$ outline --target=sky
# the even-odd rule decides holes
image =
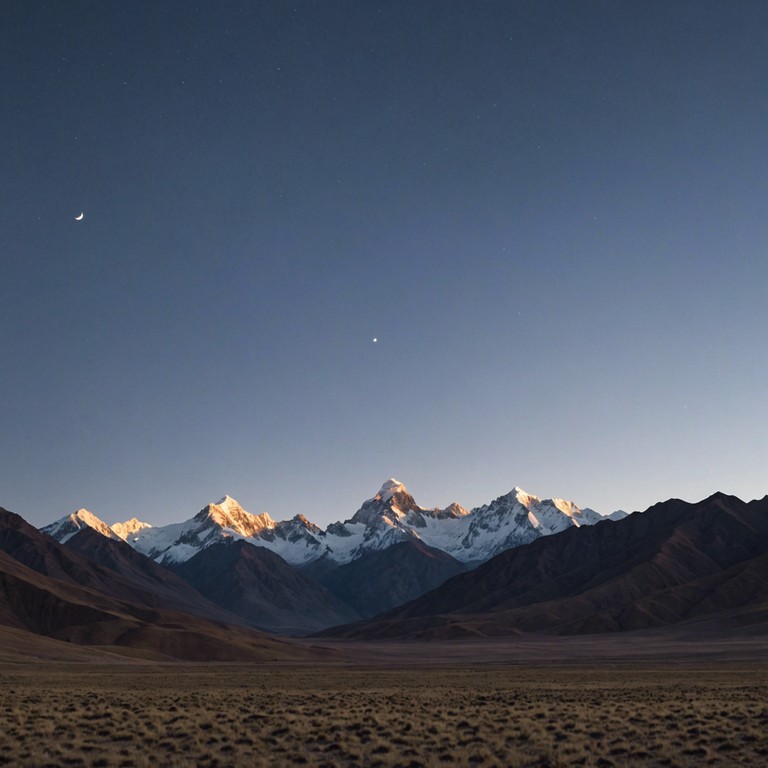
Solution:
[[[759,0],[539,0],[248,2],[8,0],[0,6],[1,174],[5,199],[0,216],[0,504],[40,526],[84,506],[109,523],[135,516],[159,525],[186,519],[227,493],[249,510],[282,520],[300,512],[319,525],[347,518],[391,476],[403,481],[421,506],[482,505],[518,486],[540,497],[562,497],[603,512],[637,510],[673,496],[695,502],[719,489],[750,500],[768,494],[768,253],[768,4]]]

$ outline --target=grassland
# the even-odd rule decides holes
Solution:
[[[728,663],[698,666],[618,664],[611,666],[505,665],[419,668],[234,666],[163,667],[13,666],[0,667],[0,765],[25,766],[408,766],[765,766],[768,762],[768,665]]]

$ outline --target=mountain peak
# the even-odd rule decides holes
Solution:
[[[117,522],[111,526],[111,530],[119,537],[124,540],[127,540],[129,536],[134,536],[140,531],[146,528],[152,528],[151,524],[139,520],[135,517],[134,517],[124,522]]]
[[[218,503],[208,505],[194,518],[201,521],[209,520],[222,528],[230,529],[243,536],[252,536],[261,530],[273,528],[275,524],[271,517],[266,513],[255,515],[246,511],[237,501],[226,494]]]
[[[420,509],[403,483],[394,478],[389,478],[381,487],[377,494],[363,503],[362,507],[353,515],[352,522],[378,527],[382,525],[389,529],[395,521],[406,515],[412,510]]]
[[[102,521],[92,513],[88,510],[84,508],[78,508],[73,514],[68,517],[72,518],[76,518],[83,521],[90,525],[93,523],[102,523]]]
[[[89,527],[108,538],[118,538],[108,525],[95,515],[85,508],[81,508],[72,513],[40,529],[44,533],[48,534],[61,543],[65,542],[84,527]]]
[[[408,491],[404,484],[394,478],[390,478],[384,482],[376,496],[381,501],[386,502],[397,493],[408,493]]]
[[[514,487],[510,493],[518,497],[524,497],[532,499],[538,499],[538,497],[534,496],[518,486],[514,486]]]

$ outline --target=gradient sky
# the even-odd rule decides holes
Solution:
[[[673,496],[695,501],[719,489],[749,499],[768,493],[768,2],[637,1],[187,2],[6,0],[0,9],[2,176],[5,202],[0,211],[0,504],[40,526],[83,505],[108,522],[136,516],[157,524],[181,520],[228,492],[250,511],[284,519],[300,512],[321,525],[348,517],[391,475],[403,480],[421,505],[480,505],[518,485],[535,495],[565,497],[601,512],[639,509]]]

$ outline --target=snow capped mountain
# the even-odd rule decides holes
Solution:
[[[139,521],[135,517],[123,523],[116,523],[110,526],[86,509],[79,509],[74,513],[58,520],[40,529],[40,531],[51,536],[61,543],[65,543],[84,527],[90,527],[108,538],[126,540],[143,529],[151,527],[149,523]]]
[[[253,515],[229,496],[207,506],[188,521],[154,528],[135,519],[109,527],[82,509],[84,516],[66,526],[70,516],[42,530],[63,536],[72,535],[84,523],[107,535],[119,536],[144,555],[165,563],[184,562],[211,544],[241,539],[270,550],[294,566],[337,566],[352,562],[368,552],[380,551],[400,542],[419,542],[448,554],[462,563],[473,564],[487,560],[502,551],[575,526],[590,525],[605,519],[592,510],[561,499],[540,499],[517,487],[489,504],[468,511],[455,503],[443,509],[420,507],[401,481],[391,478],[346,521],[333,523],[323,530],[299,513],[290,520],[276,522],[267,514]]]
[[[252,536],[265,529],[274,527],[275,523],[268,514],[254,515],[244,510],[239,503],[227,495],[214,504],[210,504],[202,510],[194,519],[203,522],[208,526],[219,526],[224,529],[230,530],[244,537]]]
[[[157,527],[147,526],[135,532],[128,541],[136,550],[154,559],[164,563],[183,562],[211,544],[234,539],[251,539],[261,532],[275,527],[275,523],[268,514],[255,515],[245,511],[232,497],[226,496],[215,503],[209,504],[190,520],[180,523]]]
[[[280,523],[270,531],[264,531],[253,538],[253,543],[266,547],[279,554],[292,565],[304,565],[323,559],[336,565],[349,563],[367,552],[383,550],[399,542],[421,539],[419,531],[427,526],[426,519],[441,520],[451,520],[469,514],[456,503],[444,510],[423,508],[417,505],[405,486],[394,478],[389,478],[373,498],[366,500],[351,519],[329,525],[325,531],[313,525],[300,516],[289,522],[293,525],[293,537],[290,541],[282,534],[281,527],[286,523]],[[299,518],[304,521],[300,532],[296,522]]]
[[[260,531],[252,543],[266,547],[293,565],[300,565],[321,559],[327,555],[328,550],[324,543],[325,532],[302,515],[300,514],[287,521],[278,522],[271,528]]]
[[[122,523],[116,523],[111,526],[111,530],[120,538],[125,541],[143,529],[151,527],[150,523],[139,521],[135,516],[129,520]]]
[[[474,509],[464,517],[440,527],[433,526],[433,530],[421,537],[431,546],[443,549],[462,562],[481,561],[489,559],[502,551],[528,543],[542,536],[560,532],[571,526],[590,525],[602,520],[601,516],[589,508],[581,509],[571,502],[559,499],[540,499],[516,487],[512,491],[488,504]]]
[[[424,516],[437,519],[460,518],[469,513],[455,502],[444,510],[423,508],[416,504],[414,498],[403,484],[394,478],[390,478],[382,486],[379,492],[371,499],[367,500],[353,517],[351,522],[364,524],[380,528],[390,526],[425,527]]]
[[[109,526],[86,509],[78,509],[77,511],[50,524],[40,529],[44,533],[54,538],[60,543],[64,543],[86,526],[92,528],[108,538],[117,539],[118,537]]]

